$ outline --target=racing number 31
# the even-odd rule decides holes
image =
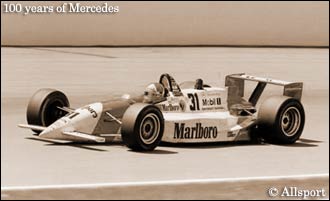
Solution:
[[[196,110],[200,110],[199,105],[199,101],[197,93],[192,94],[190,93],[186,94],[188,95],[188,97],[191,101],[190,110],[194,111]]]

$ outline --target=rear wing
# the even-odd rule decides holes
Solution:
[[[237,103],[241,103],[242,99],[244,95],[244,86],[245,80],[259,82],[250,97],[249,102],[254,106],[255,106],[263,91],[267,84],[282,86],[284,86],[283,95],[291,97],[300,100],[302,95],[303,83],[301,82],[291,82],[273,79],[253,76],[242,73],[240,74],[232,74],[226,76],[225,85],[228,89],[228,104],[231,105]]]

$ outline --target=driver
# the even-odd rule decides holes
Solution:
[[[149,85],[148,85],[145,90],[144,93],[144,102],[147,103],[157,103],[162,101],[166,99],[165,96],[165,90],[162,84],[158,83],[153,83]]]

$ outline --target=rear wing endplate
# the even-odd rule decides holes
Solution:
[[[255,89],[251,95],[249,99],[249,102],[253,104],[251,105],[256,105],[256,104],[264,89],[267,84],[282,86],[284,87],[283,94],[283,95],[291,97],[300,100],[302,95],[303,83],[301,82],[291,82],[273,79],[254,76],[243,74],[245,73],[241,73],[239,74],[233,74],[226,76],[225,85],[228,89],[228,101],[230,105],[240,102],[242,98],[244,95],[244,84],[245,80],[258,82],[258,84]]]

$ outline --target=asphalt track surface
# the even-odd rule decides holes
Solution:
[[[295,175],[329,175],[329,49],[279,48],[232,48],[206,47],[158,48],[154,47],[128,48],[36,48],[1,48],[1,189],[19,187],[48,186],[100,184],[104,183],[181,181],[190,180],[283,177]],[[39,88],[48,87],[59,89],[66,93],[73,108],[92,102],[120,97],[124,93],[135,95],[140,94],[148,83],[158,81],[160,74],[165,72],[171,74],[179,82],[201,78],[210,85],[223,86],[225,74],[244,72],[254,75],[269,77],[292,81],[304,81],[304,89],[302,101],[305,107],[306,117],[305,128],[300,141],[293,145],[285,146],[266,144],[238,143],[221,143],[202,145],[164,145],[149,153],[139,153],[131,151],[119,142],[102,144],[55,143],[39,139],[29,130],[18,128],[17,123],[26,123],[25,112],[29,97]],[[270,86],[262,98],[282,91]],[[259,189],[254,196],[264,195],[267,189]],[[323,186],[328,190],[328,177]]]

